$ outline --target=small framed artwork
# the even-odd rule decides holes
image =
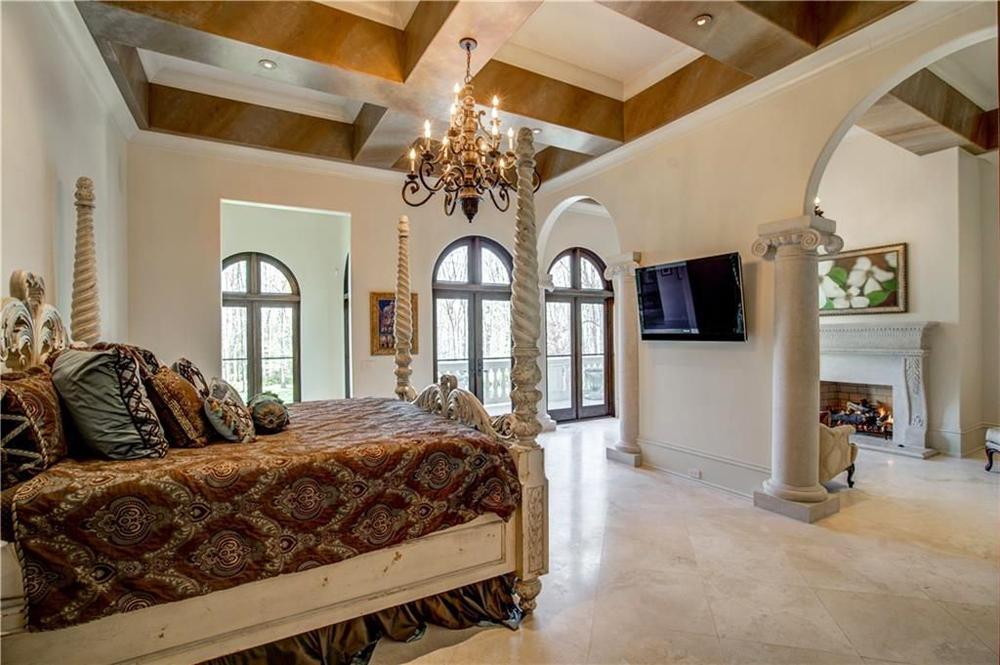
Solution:
[[[395,313],[395,293],[389,292],[370,292],[370,355],[395,355],[394,327]],[[415,356],[418,352],[418,294],[411,292],[411,307],[413,326],[411,345],[411,354]]]
[[[907,243],[902,243],[841,252],[827,256],[820,256],[818,267],[820,316],[907,312]]]

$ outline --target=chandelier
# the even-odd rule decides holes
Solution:
[[[471,53],[477,46],[476,39],[464,38],[458,44],[466,53],[466,72],[463,85],[456,83],[454,87],[454,99],[450,109],[450,123],[440,142],[432,141],[430,120],[425,121],[423,138],[416,141],[409,151],[409,171],[401,193],[404,202],[413,207],[423,206],[436,192],[444,191],[444,212],[450,216],[460,201],[462,210],[470,224],[478,211],[480,201],[486,191],[499,212],[507,211],[510,204],[510,191],[516,191],[515,173],[514,134],[512,127],[506,133],[506,150],[502,150],[501,122],[498,116],[499,99],[494,95],[488,127],[484,122],[485,110],[476,111],[471,74]],[[532,182],[535,192],[542,183],[536,169]]]

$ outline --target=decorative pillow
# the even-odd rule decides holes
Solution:
[[[161,367],[154,375],[145,381],[148,396],[154,407],[163,427],[168,441],[171,446],[183,448],[195,448],[204,446],[208,443],[209,433],[215,433],[204,412],[204,400],[195,387],[178,373],[166,367]]]
[[[191,361],[185,358],[181,358],[172,364],[171,369],[189,382],[196,388],[203,398],[207,398],[209,394],[208,384],[204,376],[197,366]]]
[[[56,463],[67,455],[67,446],[58,396],[48,366],[31,367],[26,372],[12,372],[4,374],[0,380],[0,420],[2,424],[2,438],[0,442],[0,463],[2,467],[2,485],[4,489],[33,477]]]
[[[236,390],[224,380],[214,377],[209,387],[209,395],[206,399],[204,407],[208,419],[217,432],[224,438],[230,441],[246,443],[252,442],[256,438],[252,414]]]
[[[288,411],[280,398],[273,393],[267,392],[256,395],[250,399],[248,406],[251,411],[256,432],[269,433],[275,433],[284,430],[290,421]]]
[[[131,459],[165,456],[168,447],[161,424],[145,390],[142,379],[143,367],[136,355],[123,345],[110,345],[105,349],[64,349],[55,361],[52,374],[54,385],[82,440],[90,450],[112,459]]]
[[[103,350],[120,349],[128,352],[134,355],[139,363],[143,381],[156,373],[162,365],[152,352],[144,348],[133,345],[119,343],[103,342],[97,342],[91,348],[95,350]]]

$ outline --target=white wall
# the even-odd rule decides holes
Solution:
[[[221,206],[221,260],[236,253],[254,251],[266,253],[281,261],[293,272],[300,289],[300,339],[301,397],[303,401],[344,397],[344,372],[343,287],[345,259],[350,248],[350,216],[338,213],[285,209],[226,201]]]
[[[125,139],[61,33],[48,3],[6,2],[0,5],[2,30],[2,223],[0,270],[4,294],[11,270],[26,269],[44,276],[50,301],[56,304],[69,323],[76,216],[74,205],[75,182],[82,175],[94,180],[96,200],[95,224],[102,337],[113,340],[126,338],[128,297]]]
[[[957,148],[921,157],[861,129],[854,130],[841,143],[827,167],[819,191],[827,217],[836,220],[847,249],[906,242],[908,246],[908,313],[837,316],[824,322],[890,323],[894,321],[937,321],[932,334],[928,374],[928,445],[951,454],[966,454],[982,446],[983,403],[984,285],[982,237],[986,220],[981,206],[980,160]],[[991,221],[996,224],[995,205]]]
[[[330,173],[321,162],[314,168],[275,165],[270,158],[258,161],[249,157],[237,160],[207,154],[199,141],[183,141],[187,152],[136,143],[129,144],[130,291],[129,330],[131,342],[144,345],[166,358],[187,356],[209,373],[217,374],[221,371],[220,331],[220,201],[224,199],[343,212],[351,216],[352,296],[352,375],[354,396],[393,394],[393,357],[369,355],[369,292],[394,290],[397,252],[396,226],[399,214],[408,214],[411,221],[411,289],[419,294],[420,349],[413,362],[413,382],[418,389],[432,381],[431,314],[430,274],[438,254],[450,241],[468,234],[487,235],[513,250],[514,212],[501,215],[485,204],[472,225],[459,215],[445,217],[439,196],[421,208],[409,208],[400,200],[401,175],[388,172],[365,178]]]

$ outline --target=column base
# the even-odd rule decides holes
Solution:
[[[830,516],[839,512],[840,500],[837,494],[829,495],[825,500],[817,502],[810,502],[792,501],[774,496],[758,489],[754,494],[754,506],[766,510],[807,523],[812,523]]]
[[[803,487],[787,485],[779,482],[772,477],[764,481],[762,490],[772,496],[788,501],[809,503],[812,502],[821,502],[826,500],[828,496],[826,488],[818,483],[811,487]]]
[[[641,451],[634,452],[622,450],[616,447],[610,447],[606,449],[607,459],[629,465],[638,468],[641,464]]]
[[[552,419],[550,415],[546,412],[538,415],[538,420],[542,427],[542,432],[548,432],[555,431],[557,427],[557,423]]]

